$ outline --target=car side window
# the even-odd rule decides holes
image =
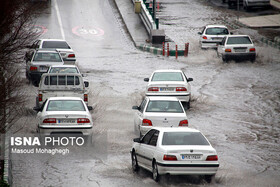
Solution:
[[[146,105],[147,101],[148,100],[144,99],[141,104],[140,107],[140,111],[142,114]]]
[[[151,138],[149,143],[148,144],[152,146],[156,146],[157,144],[158,139],[159,131],[155,130],[155,132]]]
[[[144,144],[148,144],[149,143],[151,138],[155,132],[155,130],[150,130],[143,138],[141,142]]]

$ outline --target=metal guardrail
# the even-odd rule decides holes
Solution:
[[[143,0],[137,0],[139,1],[141,2],[141,13],[139,14],[141,19],[143,22],[147,31],[151,37],[151,32],[156,29],[156,24],[148,10],[144,2],[143,1]],[[138,1],[136,0],[132,0],[132,3],[135,4],[135,1]]]

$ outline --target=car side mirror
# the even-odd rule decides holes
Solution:
[[[144,78],[145,83],[146,82],[149,82],[149,78]]]
[[[133,141],[137,143],[140,143],[140,138],[134,138]]]
[[[93,110],[93,107],[91,106],[87,106],[87,107],[89,111]]]
[[[189,78],[188,77],[187,82],[189,82],[193,81],[193,78]]]
[[[135,110],[139,110],[141,108],[138,106],[133,106],[132,109]]]
[[[84,81],[84,83],[85,87],[89,87],[89,82],[88,81]]]
[[[199,35],[202,35],[202,32],[198,32]]]
[[[33,107],[33,110],[37,112],[43,111],[42,110],[42,108],[40,107],[35,106],[37,107]]]

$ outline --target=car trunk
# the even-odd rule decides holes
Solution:
[[[147,114],[146,113],[145,118],[151,120],[152,122],[152,126],[155,127],[159,126],[160,127],[169,127],[173,126],[175,127],[179,126],[180,121],[185,120],[187,120],[187,118],[185,113],[165,113],[163,117],[163,113],[159,113],[151,112],[151,114]]]
[[[163,93],[176,92],[176,87],[185,87],[185,85],[183,81],[166,81],[162,82],[154,82],[150,84],[149,83],[149,87],[158,87],[159,89],[158,93]]]

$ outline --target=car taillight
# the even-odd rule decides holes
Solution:
[[[182,120],[181,122],[180,120],[179,126],[188,126],[188,120]]]
[[[186,91],[188,90],[184,87],[176,87],[176,91]]]
[[[88,102],[88,94],[84,94],[84,101],[87,102]]]
[[[218,156],[216,155],[209,155],[211,156],[207,156],[206,161],[218,161]]]
[[[43,120],[43,123],[56,123],[56,118],[47,118]]]
[[[78,118],[77,121],[77,123],[90,123],[90,120],[87,118]]]
[[[255,52],[256,51],[255,48],[250,48],[249,52],[250,51],[251,52]]]
[[[43,100],[43,95],[41,94],[38,95],[38,100],[41,101]]]
[[[148,91],[159,91],[159,88],[157,87],[152,87],[148,88]]]
[[[30,69],[30,71],[36,71],[37,69],[37,67],[35,66],[31,66]]]
[[[75,57],[75,54],[69,54],[68,57]]]
[[[205,36],[201,37],[204,39],[207,39],[207,37]]]
[[[152,126],[152,124],[151,120],[145,119],[143,119],[142,124],[142,126]]]
[[[231,49],[225,49],[225,52],[231,52]]]
[[[163,160],[172,161],[177,161],[177,157],[174,155],[164,155]]]

